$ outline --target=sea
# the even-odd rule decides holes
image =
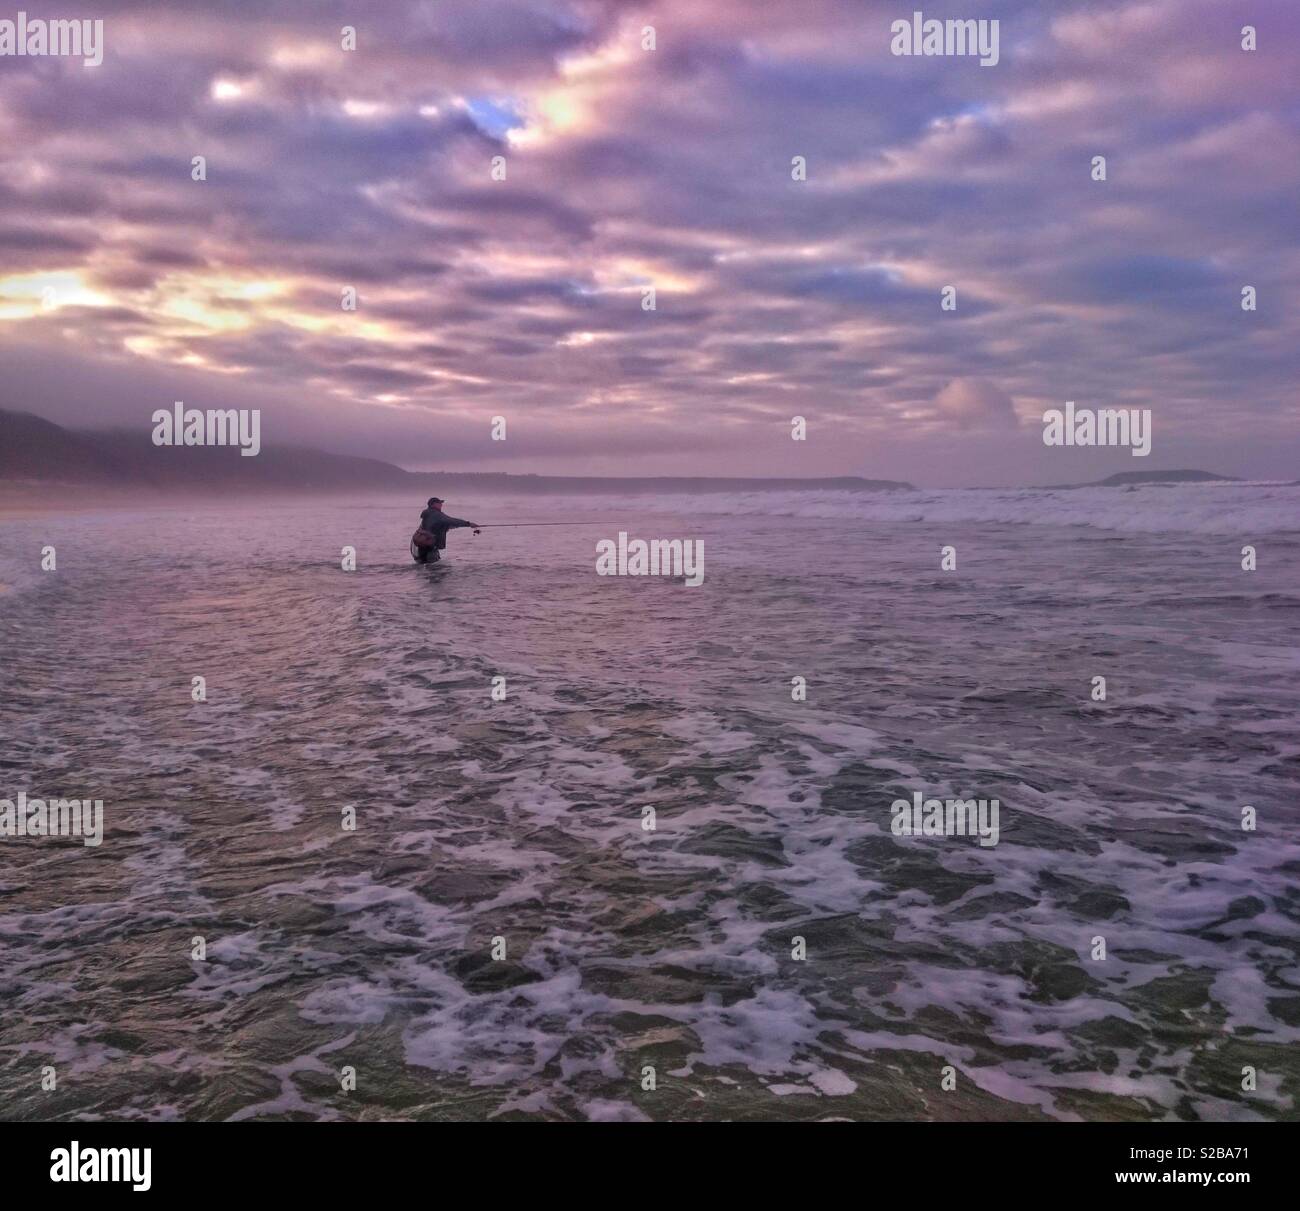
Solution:
[[[1126,488],[503,497],[448,500],[448,512],[494,527],[450,532],[445,563],[416,565],[407,549],[423,500],[335,497],[50,512],[0,521],[0,798],[102,800],[102,844],[78,836],[0,835],[0,1119],[27,1120],[1292,1120],[1300,1112],[1300,486],[1179,483]],[[597,544],[620,537],[702,543],[703,579],[597,574]],[[899,832],[897,802],[996,801],[998,836]]]

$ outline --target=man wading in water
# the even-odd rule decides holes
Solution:
[[[472,528],[477,535],[480,531],[476,523],[448,516],[442,510],[443,500],[435,497],[429,499],[427,508],[420,514],[420,526],[412,540],[412,552],[418,562],[437,562],[440,558],[439,551],[446,548],[446,533],[453,528]]]

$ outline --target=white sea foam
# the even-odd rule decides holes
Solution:
[[[657,582],[595,583],[589,529],[488,530],[435,577],[408,562],[406,513],[329,507],[86,520],[94,561],[49,518],[10,524],[11,553],[59,542],[59,575],[26,572],[37,589],[0,595],[0,630],[9,664],[0,717],[15,775],[35,784],[73,767],[122,806],[90,877],[72,850],[0,848],[0,883],[13,905],[0,926],[15,1006],[50,1023],[20,1054],[104,1071],[124,1064],[206,1072],[217,1056],[233,1073],[224,1116],[422,1114],[454,1088],[472,1098],[473,1113],[609,1118],[675,1115],[671,1077],[690,1077],[690,1097],[721,1114],[869,1117],[933,1105],[941,1065],[960,1068],[953,1117],[988,1114],[991,1099],[1059,1118],[1089,1117],[1076,1090],[1119,1100],[1116,1115],[1237,1120],[1294,1114],[1269,1058],[1300,1041],[1287,1000],[1297,981],[1287,907],[1293,897],[1297,581],[1282,538],[1263,545],[1260,572],[1241,573],[1233,549],[1291,525],[1296,490],[1237,484],[1067,492],[769,493],[472,502],[485,521],[610,516],[652,533],[652,510],[703,515],[719,571],[690,596]],[[888,803],[918,787],[937,797],[999,797],[1005,811],[998,850],[891,838]],[[208,1081],[137,1106],[130,1083],[105,1078],[90,1112],[119,1118],[213,1114]],[[1251,1100],[1207,1077],[1202,1058],[1227,1036],[1262,1075]],[[331,543],[303,553],[302,533],[345,533],[366,556],[354,578],[339,573]],[[943,579],[930,526],[961,520],[962,573]],[[347,1103],[332,1094],[343,1046],[364,1077]],[[147,1042],[127,1057],[112,1049],[120,1023]],[[1088,702],[1089,676],[1110,675],[1108,702]],[[1240,831],[1240,804],[1259,807],[1260,832]],[[189,700],[193,673],[209,674],[209,702]],[[1101,543],[1079,521],[1135,533]],[[660,1093],[642,1095],[644,1064],[658,1068]],[[291,1037],[267,1045],[263,1024],[284,1022]],[[495,673],[509,678],[507,701],[488,699]],[[187,958],[195,933],[210,941],[206,961]],[[1096,932],[1109,939],[1104,963],[1088,954]],[[342,805],[356,805],[358,829],[340,829]],[[494,935],[510,941],[503,962],[487,957]],[[791,699],[794,675],[807,677],[807,700]]]

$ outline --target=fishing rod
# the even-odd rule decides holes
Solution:
[[[560,521],[533,523],[484,523],[475,528],[512,528],[526,526],[585,525],[599,524],[604,525],[610,524],[604,521],[597,520],[593,521]]]

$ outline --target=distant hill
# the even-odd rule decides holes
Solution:
[[[1119,486],[1148,483],[1226,482],[1239,482],[1236,478],[1198,470],[1186,469],[1167,471],[1140,471],[1116,473],[1090,486]]]
[[[110,492],[132,490],[168,493],[387,491],[433,492],[462,490],[537,493],[711,492],[814,489],[852,491],[910,490],[911,484],[855,477],[801,478],[613,477],[559,477],[500,473],[412,472],[381,460],[336,454],[307,448],[265,445],[256,457],[243,457],[236,447],[158,447],[151,442],[152,428],[141,431],[74,431],[29,414],[0,409],[0,483],[17,481],[99,488]]]
[[[1055,490],[1091,487],[1122,487],[1146,484],[1164,484],[1214,482],[1241,482],[1235,478],[1193,469],[1164,471],[1137,471],[1116,473],[1102,480],[1073,484],[1039,485],[1040,488]]]
[[[0,480],[18,480],[115,488],[166,490],[286,489],[291,490],[401,486],[409,482],[401,469],[381,461],[288,447],[266,447],[255,457],[244,457],[233,447],[156,447],[151,440],[152,427],[144,431],[73,431],[29,414],[0,410]]]
[[[52,479],[72,481],[101,481],[113,478],[114,468],[110,458],[98,443],[30,414],[0,410],[0,479]]]

